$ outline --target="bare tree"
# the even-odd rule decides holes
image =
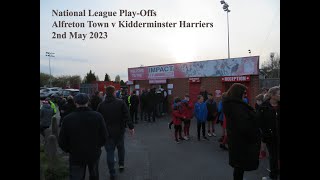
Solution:
[[[268,79],[269,78],[280,78],[280,54],[276,53],[270,53],[270,55],[269,60],[265,62],[262,66],[262,70],[266,73]]]
[[[118,83],[120,83],[120,76],[118,74],[115,78],[115,82]]]

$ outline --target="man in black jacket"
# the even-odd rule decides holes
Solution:
[[[59,136],[59,145],[63,151],[69,153],[70,180],[84,180],[85,178],[86,166],[88,166],[90,180],[99,180],[99,161],[101,153],[101,147],[105,145],[108,134],[104,120],[101,114],[91,110],[88,106],[89,97],[85,93],[81,93],[73,97],[77,107],[75,111],[64,117],[64,121],[61,128]]]
[[[137,124],[138,122],[138,114],[137,116],[139,104],[139,99],[137,95],[136,96],[136,92],[135,89],[132,93],[132,95],[130,97],[130,113],[132,121]]]
[[[146,102],[147,102],[146,105],[148,117],[148,122],[151,122],[151,116],[152,114],[152,118],[153,122],[155,122],[156,106],[156,97],[155,88],[153,88],[147,93]]]
[[[146,106],[147,104],[146,100],[147,102],[147,90],[143,90],[141,95],[140,96],[140,103],[141,101],[140,106],[141,110],[140,111],[140,118],[141,120],[145,119],[143,120],[147,121],[147,113],[146,108],[147,110]]]
[[[90,101],[91,106],[92,110],[96,111],[98,104],[102,102],[102,99],[99,95],[99,91],[96,91],[94,95],[92,97]]]
[[[124,139],[125,129],[128,125],[131,134],[134,134],[134,127],[129,115],[129,112],[127,106],[123,100],[117,99],[114,86],[108,86],[106,89],[106,97],[104,101],[97,106],[97,112],[101,113],[106,123],[106,125],[109,135],[107,138],[107,142],[105,147],[107,154],[107,162],[111,179],[115,179],[115,170],[114,165],[115,163],[114,158],[114,154],[115,148],[116,146],[118,151],[119,167],[120,171],[124,170],[124,158],[125,154]]]

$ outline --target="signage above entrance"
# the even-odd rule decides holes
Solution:
[[[200,78],[189,78],[189,82],[192,83],[200,83],[200,81],[201,83]]]
[[[127,81],[126,84],[129,85],[133,85],[134,84],[133,81]]]
[[[166,82],[167,84],[166,79],[152,79],[154,80],[149,80],[149,84],[166,84]]]
[[[245,82],[250,81],[250,76],[231,76],[227,77],[222,77],[222,82]]]

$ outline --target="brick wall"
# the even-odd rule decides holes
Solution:
[[[204,77],[206,78],[201,78],[201,86],[206,89],[208,93],[212,93],[214,97],[214,99],[217,103],[218,102],[220,101],[220,98],[216,98],[215,95],[215,90],[220,89],[222,92],[223,90],[221,79],[221,77]]]
[[[173,99],[176,97],[181,97],[179,98],[183,99],[186,93],[189,93],[189,79],[187,78],[179,78],[177,79],[170,79],[168,80],[168,84],[173,84],[172,94],[173,95],[169,96],[169,102],[173,102]]]
[[[259,76],[257,75],[253,76],[251,76],[250,79],[251,79],[250,82],[250,87],[247,88],[250,88],[250,92],[251,96],[249,100],[249,103],[253,108],[255,104],[255,97],[260,93],[261,93],[259,85]]]
[[[149,85],[149,80],[141,80],[137,81],[134,81],[135,86],[137,84],[139,84],[140,89],[139,89],[141,93],[142,88],[143,89],[147,89],[151,88],[151,85]]]
[[[189,79],[187,78],[178,78],[176,79],[169,79],[167,80],[167,84],[173,84],[172,94],[168,96],[168,101],[170,105],[175,97],[179,97],[183,99],[186,93],[189,93]],[[221,98],[216,98],[215,95],[215,91],[216,89],[220,89],[223,94],[224,88],[224,83],[222,83],[221,78],[222,77],[203,77],[205,78],[200,78],[201,82],[201,87],[205,88],[206,89],[208,93],[212,93],[216,102],[219,102]],[[255,101],[255,97],[260,93],[259,82],[259,76],[250,76],[251,80],[248,87],[250,90],[249,104],[254,107]],[[135,84],[139,84],[140,86],[140,90],[143,89],[148,89],[153,87],[153,85],[149,85],[149,81],[147,80],[138,80],[140,81],[135,81]],[[165,85],[164,89],[167,89],[167,85]]]

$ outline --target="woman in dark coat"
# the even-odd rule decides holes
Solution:
[[[257,170],[259,163],[259,156],[261,139],[260,138],[260,132],[256,118],[254,109],[242,100],[245,96],[247,88],[243,85],[239,83],[234,83],[227,92],[227,96],[223,100],[223,111],[226,117],[227,125],[228,144],[229,152],[229,163],[234,169],[233,175],[235,180],[243,180],[244,171],[248,171]]]
[[[269,89],[266,98],[267,98],[260,106],[257,110],[257,118],[261,124],[262,134],[262,140],[267,146],[269,154],[270,168],[271,171],[269,175],[271,179],[277,179],[280,173],[279,167],[280,161],[280,105],[280,87],[276,86]]]

